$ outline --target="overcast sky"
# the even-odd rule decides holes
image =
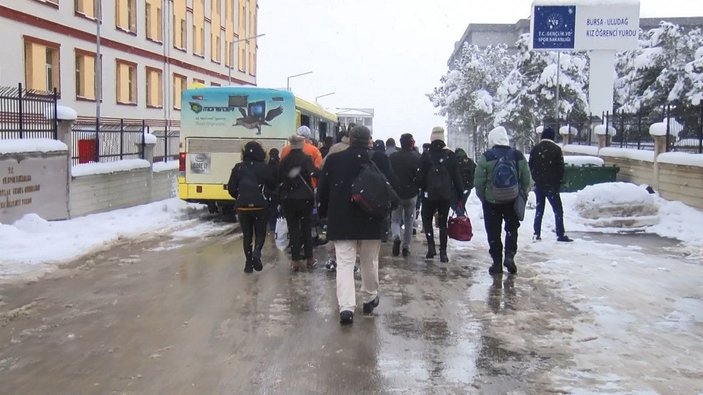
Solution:
[[[375,109],[374,138],[398,137],[403,132],[412,132],[419,143],[428,140],[431,128],[436,125],[444,125],[444,119],[434,115],[436,111],[425,95],[439,84],[440,77],[447,72],[447,59],[469,23],[512,23],[529,16],[532,1],[523,0],[259,0],[258,33],[266,35],[259,39],[257,82],[262,87],[285,88],[287,76],[310,71],[314,73],[290,79],[290,86],[297,95],[312,101],[317,96],[334,93],[318,100],[325,107],[371,107]],[[699,0],[641,0],[641,16],[703,16],[703,2]]]

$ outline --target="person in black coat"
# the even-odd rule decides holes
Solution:
[[[294,134],[288,139],[291,149],[289,154],[281,161],[279,171],[279,189],[282,208],[287,222],[289,233],[292,257],[292,270],[297,271],[301,268],[299,261],[305,258],[308,270],[314,267],[312,230],[312,211],[314,203],[314,190],[312,186],[312,179],[317,172],[310,157],[302,151],[306,138]],[[304,251],[304,257],[300,256],[301,243]]]
[[[472,189],[473,189],[473,185],[476,166],[475,162],[469,157],[463,149],[457,148],[454,152],[464,188],[463,195],[461,202],[465,205]],[[452,199],[451,207],[454,212],[462,211],[466,207],[458,207],[458,200]]]
[[[340,312],[340,324],[352,324],[356,305],[355,284],[353,271],[358,252],[360,257],[361,289],[363,296],[363,313],[370,314],[379,303],[378,292],[378,263],[381,240],[383,235],[382,226],[383,219],[378,219],[370,216],[351,201],[351,185],[362,170],[362,165],[370,163],[371,132],[366,126],[356,126],[350,133],[350,146],[345,150],[328,156],[324,165],[318,189],[319,195],[319,215],[327,220],[327,238],[334,242],[337,265],[336,283],[337,287],[337,296]]]
[[[253,270],[261,271],[263,267],[261,259],[261,252],[266,238],[267,211],[270,191],[275,189],[276,181],[269,167],[265,162],[265,152],[259,143],[255,141],[250,141],[245,145],[242,155],[242,161],[236,164],[232,170],[228,184],[228,191],[232,197],[236,199],[235,206],[243,236],[243,247],[246,259],[244,271],[250,274]],[[254,247],[252,250],[252,238],[256,238]]]
[[[415,142],[412,134],[406,133],[400,136],[401,149],[391,154],[389,158],[394,173],[398,180],[398,184],[396,191],[400,199],[399,205],[392,213],[392,227],[393,242],[392,253],[394,257],[400,255],[401,247],[401,224],[405,225],[402,241],[402,253],[404,257],[410,256],[410,245],[412,237],[414,215],[416,208],[416,201],[418,193],[417,180],[421,160],[420,155],[415,149]]]
[[[540,142],[530,151],[529,164],[530,171],[535,184],[536,210],[533,227],[535,240],[541,240],[541,224],[545,207],[545,199],[549,201],[554,213],[557,240],[561,242],[569,242],[574,241],[565,234],[563,219],[563,208],[560,196],[560,186],[564,179],[564,162],[562,150],[554,141],[555,133],[552,128],[548,127],[542,131]]]
[[[448,215],[452,194],[457,200],[462,199],[464,189],[454,153],[445,146],[444,139],[444,129],[438,126],[432,129],[430,148],[422,154],[420,169],[418,177],[418,187],[423,190],[421,215],[428,246],[427,259],[433,258],[436,254],[432,219],[437,212],[437,224],[439,228],[440,248],[440,261],[444,263],[449,261],[447,253],[447,227]],[[459,213],[463,215],[463,210]]]

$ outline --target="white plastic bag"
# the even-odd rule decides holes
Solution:
[[[284,250],[288,245],[288,228],[286,219],[282,217],[279,217],[276,222],[275,235],[275,241],[276,245],[280,250]]]

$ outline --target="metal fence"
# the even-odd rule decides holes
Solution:
[[[118,119],[108,119],[102,120],[98,123],[95,119],[83,119],[79,118],[72,127],[72,161],[74,165],[92,162],[107,162],[127,159],[144,158],[144,153],[142,147],[144,143],[144,131],[146,127],[145,121],[141,121]]]
[[[0,87],[0,139],[11,139],[44,138],[56,139],[58,131],[57,126],[57,102],[58,96],[55,88],[52,93],[25,89],[20,82],[17,87]]]
[[[697,153],[703,153],[703,105],[693,106],[679,106],[667,105],[636,113],[627,113],[623,111],[616,111],[611,114],[606,113],[597,118],[591,117],[594,121],[582,120],[578,121],[567,119],[561,121],[561,125],[567,125],[575,128],[578,133],[571,138],[571,144],[592,145],[597,145],[596,137],[593,132],[594,127],[600,124],[612,126],[617,132],[611,136],[609,146],[642,150],[654,150],[654,141],[649,131],[652,124],[657,124],[665,133],[667,142],[666,151]]]
[[[164,162],[171,160],[177,160],[179,153],[179,141],[180,131],[178,126],[170,126],[165,124],[160,126],[151,126],[147,125],[147,131],[156,136],[157,138],[157,143],[154,150],[154,161],[157,162],[163,161]]]

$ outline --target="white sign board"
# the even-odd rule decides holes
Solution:
[[[611,4],[613,5],[585,5],[577,6],[575,26],[575,50],[614,50],[619,51],[638,49],[639,17],[639,4],[635,5],[630,4],[624,5]]]
[[[611,1],[575,0],[569,1],[544,0],[532,2],[531,33],[533,38],[530,42],[532,50],[577,50],[614,50],[619,51],[636,49],[638,45],[639,19],[639,2],[631,0]]]

